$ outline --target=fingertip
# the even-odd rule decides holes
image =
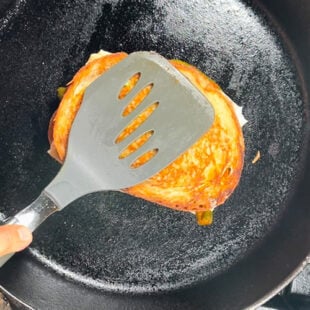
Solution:
[[[13,225],[6,225],[0,226],[0,256],[10,253],[12,253],[23,250],[25,248],[31,243],[32,239],[32,234],[30,230],[28,228],[21,225],[11,224]]]
[[[19,238],[21,242],[25,244],[26,246],[31,243],[33,237],[31,232],[27,227],[21,226],[17,230]]]

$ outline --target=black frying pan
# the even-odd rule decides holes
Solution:
[[[47,129],[49,118],[59,103],[55,95],[57,87],[66,83],[92,52],[101,48],[111,51],[155,50],[169,58],[179,58],[195,65],[215,80],[234,101],[243,106],[244,113],[249,122],[244,128],[246,147],[245,165],[240,185],[226,204],[215,211],[215,223],[210,227],[198,227],[192,214],[179,213],[118,193],[98,193],[82,199],[47,221],[36,233],[31,249],[15,256],[0,272],[0,282],[18,304],[23,302],[38,309],[238,309],[261,304],[277,292],[300,271],[310,250],[310,218],[309,101],[308,94],[310,82],[309,36],[310,1],[248,1],[226,0],[194,1],[138,1],[86,0],[46,1],[40,0],[12,1],[6,0],[0,4],[0,103],[0,191],[1,211],[6,216],[13,214],[32,201],[60,168],[48,155]],[[262,157],[255,165],[250,162],[259,149]]]

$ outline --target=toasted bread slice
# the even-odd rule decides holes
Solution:
[[[223,92],[218,85],[195,67],[179,60],[170,60],[171,64],[193,83],[207,98],[215,110],[215,120],[211,128],[191,147],[168,166],[144,182],[132,187],[122,190],[129,194],[176,210],[198,212],[211,210],[224,203],[238,185],[243,167],[244,151],[244,141],[240,123],[237,116],[234,104]],[[71,126],[82,100],[84,92],[89,84],[111,67],[126,57],[126,53],[121,52],[112,54],[94,54],[90,59],[76,74],[68,86],[57,111],[51,120],[49,132],[51,147],[50,154],[61,162],[65,159],[68,139]]]

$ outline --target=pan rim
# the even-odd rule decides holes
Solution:
[[[245,307],[244,310],[249,310],[253,309],[253,310],[264,304],[277,294],[283,289],[295,278],[303,271],[306,266],[310,264],[310,250],[309,252],[302,262],[294,269],[291,274],[287,276],[285,280],[284,280],[277,286],[252,304]],[[2,285],[0,285],[0,290],[11,303],[21,306],[25,307],[25,310],[35,310],[35,309],[20,298],[16,296],[7,289]]]

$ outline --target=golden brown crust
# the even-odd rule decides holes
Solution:
[[[53,139],[54,145],[60,160],[63,161],[65,157],[69,133],[72,123],[79,108],[86,88],[99,76],[128,55],[125,53],[116,53],[110,55],[95,59],[89,62],[79,70],[70,82],[55,116],[53,127]],[[107,57],[108,61],[100,61]]]
[[[174,209],[186,211],[195,211],[212,210],[226,200],[238,185],[243,166],[244,146],[242,131],[230,100],[221,90],[218,85],[193,66],[173,59],[171,63],[184,75],[209,99],[215,110],[215,120],[211,128],[190,148],[167,167],[147,180],[140,184],[123,190],[127,193]],[[65,157],[68,137],[71,125],[78,110],[86,87],[97,77],[109,68],[126,57],[126,53],[116,53],[92,60],[85,66],[80,69],[71,82],[62,100],[54,120],[52,120],[53,141],[51,145],[56,151],[60,160],[63,161]]]

